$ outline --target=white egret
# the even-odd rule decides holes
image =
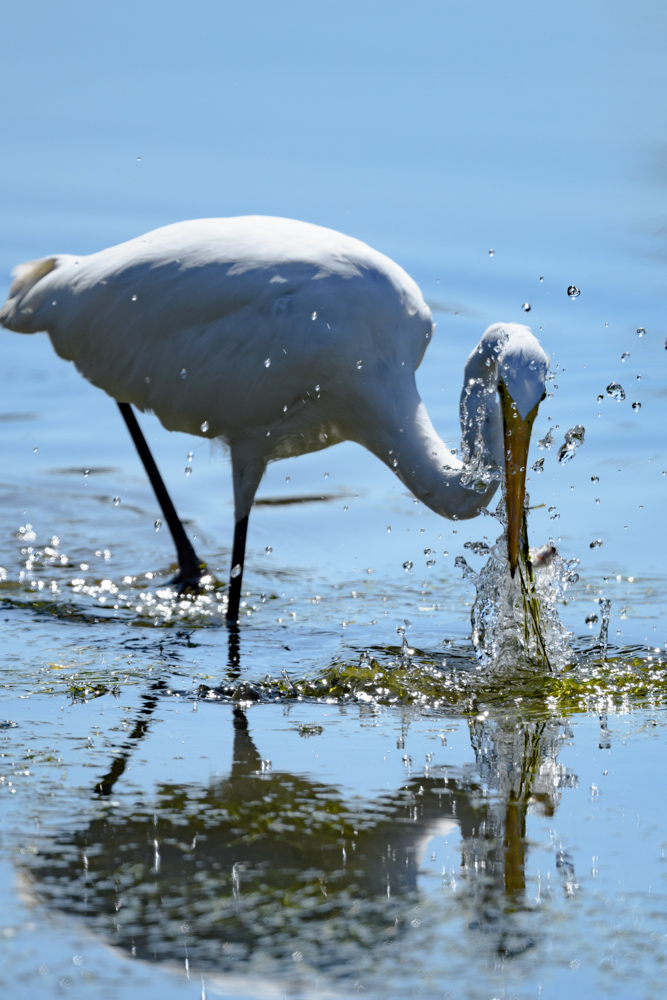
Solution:
[[[57,255],[20,265],[0,315],[3,326],[21,333],[47,331],[57,353],[120,403],[175,537],[182,585],[198,583],[202,569],[170,502],[129,405],[155,413],[166,428],[225,441],[231,452],[236,523],[227,618],[237,619],[249,512],[267,463],[352,439],[384,461],[417,498],[445,518],[472,518],[491,500],[504,465],[508,516],[508,555],[513,575],[517,564],[530,430],[543,394],[549,359],[526,326],[499,324],[489,327],[467,360],[460,406],[464,462],[437,435],[417,391],[414,375],[434,330],[431,314],[416,283],[394,262],[356,239],[308,223],[253,216],[181,222],[88,256]]]

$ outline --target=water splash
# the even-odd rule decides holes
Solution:
[[[503,668],[528,667],[556,671],[571,660],[569,641],[571,636],[559,619],[557,606],[567,588],[578,580],[575,570],[579,560],[563,560],[551,544],[522,556],[513,579],[510,574],[506,553],[507,540],[504,533],[497,541],[485,566],[477,575],[466,563],[464,575],[474,583],[477,593],[471,616],[472,626],[472,641],[476,656],[484,667]]]
[[[485,493],[492,482],[500,481],[502,477],[502,470],[496,466],[488,452],[483,435],[483,425],[485,417],[485,411],[482,406],[478,415],[474,443],[472,449],[468,446],[468,441],[464,438],[461,443],[461,456],[464,466],[460,481],[463,486],[478,493]],[[461,403],[462,424],[470,423],[468,416],[467,400],[472,386],[468,386]],[[453,449],[451,453],[455,454],[457,450]]]
[[[600,598],[598,602],[601,610],[601,624],[599,642],[602,658],[606,660],[608,645],[608,631],[610,619],[611,605],[611,600],[607,598]]]

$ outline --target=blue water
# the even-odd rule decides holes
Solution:
[[[464,542],[496,539],[497,521],[446,522],[414,502],[387,468],[354,444],[270,466],[258,498],[326,497],[323,502],[256,506],[251,517],[239,655],[230,654],[219,599],[181,607],[160,594],[173,562],[172,545],[114,404],[55,356],[46,338],[3,334],[0,409],[0,633],[4,728],[0,729],[0,982],[9,995],[106,997],[301,996],[453,997],[661,996],[666,944],[662,770],[665,741],[661,650],[667,641],[663,513],[667,499],[666,223],[664,10],[660,4],[450,5],[423,2],[414,11],[372,2],[324,7],[291,1],[280,6],[199,4],[7,9],[3,12],[0,294],[14,264],[54,252],[87,253],[180,218],[257,213],[298,217],[353,234],[396,259],[419,282],[438,325],[417,380],[434,425],[458,445],[457,402],[464,360],[485,328],[497,320],[529,323],[551,355],[555,376],[536,423],[530,463],[544,456],[544,472],[529,476],[531,542],[553,539],[564,558],[580,560],[580,578],[560,611],[584,668],[595,653],[600,597],[611,599],[610,655],[636,660],[646,687],[618,693],[612,679],[574,706],[479,688],[469,641],[473,591],[453,562],[461,554],[480,569]],[[278,677],[323,679],[336,664],[357,663],[364,652],[394,664],[403,631],[420,664],[456,663],[472,692],[469,700],[387,707],[362,691],[359,698],[248,704],[237,718],[220,687]],[[233,513],[228,459],[207,441],[169,434],[149,415],[140,420],[197,549],[223,581],[228,573]],[[556,450],[575,423],[585,426],[585,441],[569,464],[559,465]],[[118,774],[102,797],[96,789],[115,762]],[[606,395],[612,379],[624,385],[625,402]],[[536,448],[551,427],[556,447]]]

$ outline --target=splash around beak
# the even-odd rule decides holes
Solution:
[[[538,412],[539,401],[525,418],[521,418],[516,405],[502,379],[498,383],[498,391],[500,398],[503,424],[505,482],[505,499],[506,503],[508,554],[511,576],[514,577],[518,563],[524,505],[526,473],[530,438],[533,424]]]

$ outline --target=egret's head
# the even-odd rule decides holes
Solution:
[[[525,482],[531,431],[540,403],[545,396],[545,386],[550,360],[528,328],[515,324],[507,324],[502,327],[507,337],[498,353],[497,386],[502,416],[508,549],[511,575],[515,573],[518,560],[525,493]]]

